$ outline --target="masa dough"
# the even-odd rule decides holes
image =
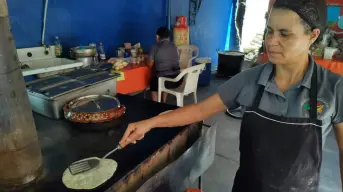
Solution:
[[[62,178],[63,183],[67,188],[77,190],[89,190],[94,189],[98,187],[104,183],[113,176],[117,168],[117,162],[113,160],[109,159],[101,159],[94,157],[85,159],[84,160],[90,159],[94,159],[95,158],[100,160],[100,161],[99,165],[95,168],[91,170],[76,175],[72,175],[69,170],[68,167],[65,171]]]

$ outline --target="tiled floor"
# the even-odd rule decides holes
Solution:
[[[240,121],[230,118],[223,113],[214,116],[204,122],[210,125],[216,123],[218,124],[216,147],[216,157],[214,162],[210,169],[203,175],[204,185],[204,192],[229,192],[231,189],[236,171],[238,167],[239,157],[238,145],[239,141],[239,135]],[[321,178],[320,192],[335,192],[340,191],[341,188],[340,179],[337,146],[333,133],[327,139],[324,151]],[[198,91],[199,100],[204,99],[215,92],[219,85],[225,81],[213,79],[210,86],[206,88],[200,88]],[[193,102],[191,97],[187,98],[185,103],[189,103]],[[171,97],[168,102],[176,102]]]

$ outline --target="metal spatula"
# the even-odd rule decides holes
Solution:
[[[68,167],[69,170],[72,175],[76,175],[90,170],[96,168],[100,163],[100,159],[94,158],[95,159],[91,159],[83,160],[79,161],[72,164]],[[106,154],[102,159],[104,159],[106,158],[118,150],[122,149],[122,148],[119,143],[118,146],[113,150]]]

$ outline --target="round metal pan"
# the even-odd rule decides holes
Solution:
[[[80,47],[76,47],[69,49],[71,50],[71,54],[72,58],[87,57],[94,57],[96,54],[96,48],[91,46],[78,46]]]
[[[121,127],[126,120],[126,115],[124,115],[120,117],[107,122],[99,123],[79,123],[70,121],[72,127],[80,131],[95,132],[100,131],[104,131],[112,129],[117,129]]]
[[[118,99],[115,97],[107,95],[90,95],[86,96],[80,97],[64,105],[64,114],[65,118],[71,122],[75,128],[83,130],[102,130],[117,127],[121,124],[124,115],[126,110],[125,106],[121,105]]]

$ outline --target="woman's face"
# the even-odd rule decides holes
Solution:
[[[318,37],[320,32],[319,29],[314,29],[312,33],[306,33],[304,25],[301,22],[301,18],[294,12],[290,10],[273,8],[270,14],[267,26],[267,32],[265,38],[265,43],[269,59],[272,63],[277,64],[288,64],[297,63],[297,61],[305,55],[307,56],[309,49],[311,45]]]

